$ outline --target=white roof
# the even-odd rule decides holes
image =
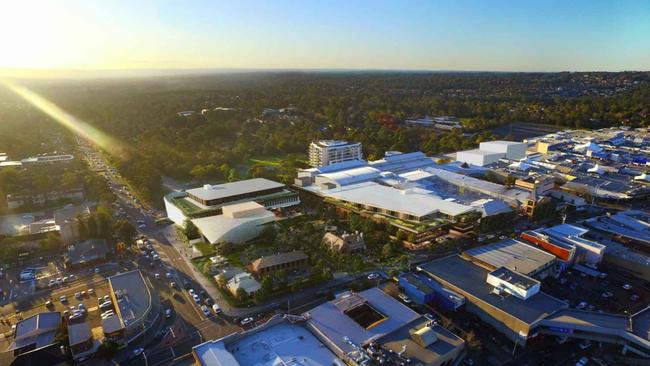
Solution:
[[[321,174],[321,176],[331,180],[335,182],[340,185],[346,185],[358,182],[363,181],[371,180],[380,177],[380,170],[370,167],[361,167],[337,172]]]
[[[259,191],[283,187],[283,184],[262,178],[256,178],[252,179],[216,185],[206,185],[202,187],[187,190],[186,192],[203,200],[210,200],[229,197]]]
[[[247,225],[260,225],[264,223],[273,221],[275,218],[274,214],[270,211],[264,209],[264,212],[256,215],[235,218],[224,215],[211,216],[193,219],[191,221],[200,231],[205,238],[211,243],[217,243],[230,232],[240,228],[242,226]]]
[[[461,151],[457,152],[457,158],[459,153],[460,154],[477,155],[482,156],[488,156],[499,155],[503,157],[504,153],[500,152],[489,151],[477,149],[471,149],[473,150],[469,150]]]
[[[507,146],[516,145],[520,145],[524,143],[520,142],[510,141],[500,140],[496,140],[494,141],[488,141],[482,142],[482,144],[495,145],[502,145]]]
[[[475,210],[472,207],[456,203],[443,200],[434,196],[408,190],[400,190],[371,182],[362,183],[329,190],[324,192],[327,196],[346,201],[413,215],[417,217],[421,217],[438,212],[452,216],[456,216],[460,214]]]

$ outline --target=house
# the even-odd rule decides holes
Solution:
[[[329,232],[324,235],[323,240],[324,243],[329,246],[331,250],[341,253],[349,254],[353,254],[362,252],[366,249],[365,242],[363,237],[363,233],[356,232],[354,233],[344,233],[340,236],[330,232]]]
[[[281,253],[274,255],[259,258],[252,262],[249,266],[250,271],[258,277],[262,277],[282,269],[290,271],[306,266],[308,263],[309,258],[303,251],[293,251],[291,252]]]
[[[61,332],[61,326],[62,320],[60,312],[42,312],[17,322],[13,341],[4,352],[12,352],[16,359],[15,364],[53,365],[60,364],[66,360],[66,356],[61,353],[59,347],[60,342],[56,338]]]
[[[242,289],[247,293],[245,294],[251,295],[255,293],[261,289],[260,283],[249,273],[242,272],[236,275],[229,280],[226,286],[233,296],[236,296],[238,291]]]

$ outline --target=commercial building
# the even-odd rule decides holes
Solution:
[[[554,312],[569,307],[566,303],[540,291],[540,283],[536,280],[503,267],[493,270],[456,255],[452,255],[421,265],[418,269],[445,287],[466,298],[465,310],[474,314],[493,327],[517,344],[524,345],[528,339],[536,335],[535,330],[539,322]]]
[[[43,312],[31,316],[16,323],[13,340],[3,352],[12,352],[16,359],[15,364],[53,365],[59,364],[67,360],[67,355],[60,348],[60,343],[57,339],[57,336],[62,333],[62,318],[60,312]]]
[[[262,277],[271,274],[276,271],[281,270],[285,270],[290,271],[308,266],[309,257],[304,252],[297,250],[298,251],[287,252],[259,258],[253,261],[249,266],[249,270],[258,277]]]
[[[363,233],[356,232],[354,233],[344,233],[340,236],[330,232],[327,232],[323,238],[323,243],[327,245],[333,251],[346,254],[356,254],[365,251],[365,241],[363,237]]]
[[[526,143],[509,141],[496,141],[480,142],[479,149],[483,151],[488,151],[505,154],[505,158],[511,160],[517,160],[525,158],[528,145]]]
[[[473,149],[471,150],[460,151],[456,153],[456,161],[478,166],[482,166],[481,167],[495,163],[507,155],[504,153],[491,151],[487,151],[479,149]]]
[[[480,143],[479,148],[470,150],[457,152],[456,157],[456,161],[478,166],[484,166],[492,164],[504,158],[510,160],[519,160],[526,157],[527,144],[523,143],[508,141],[491,141]]]
[[[160,318],[160,306],[157,294],[152,293],[153,288],[138,269],[108,277],[111,298],[114,305],[116,314],[102,321],[105,339],[113,341],[123,346],[142,338],[146,333]]]
[[[506,239],[495,243],[470,249],[462,253],[462,256],[488,267],[495,269],[503,267],[518,273],[541,280],[549,276],[557,276],[559,269],[557,266],[555,256],[535,247],[513,239]]]
[[[521,233],[521,238],[526,241],[540,247],[553,254],[567,264],[562,266],[562,270],[571,265],[585,263],[590,265],[597,266],[602,260],[605,254],[606,246],[600,243],[589,240],[584,237],[588,230],[578,226],[566,224],[563,224],[549,228],[528,231]]]
[[[270,210],[279,209],[296,205],[300,202],[297,194],[287,189],[283,184],[262,178],[251,179],[216,185],[207,184],[201,187],[187,190],[183,192],[173,192],[163,197],[168,218],[180,226],[184,226],[186,220],[203,217],[221,215],[225,206],[248,202],[255,202]]]
[[[106,241],[102,239],[91,239],[68,246],[65,256],[65,266],[69,269],[75,269],[93,266],[105,262],[108,249]]]
[[[263,229],[264,225],[268,224],[276,220],[274,213],[268,210],[263,206],[255,202],[248,202],[224,206],[222,208],[222,215],[210,216],[192,219],[191,221],[198,229],[201,235],[206,242],[212,244],[216,244],[221,242],[240,243],[246,242],[258,236]]]
[[[629,211],[620,212],[610,216],[602,216],[586,220],[584,224],[591,229],[608,236],[613,240],[644,251],[650,251],[650,215],[642,211],[636,210],[627,210]]]
[[[43,155],[25,158],[20,161],[24,165],[41,164],[39,165],[45,164],[49,164],[61,162],[69,162],[74,160],[74,156],[69,154],[65,154],[61,155]]]
[[[77,362],[81,362],[93,356],[98,348],[100,344],[99,340],[94,340],[89,322],[84,322],[82,323],[68,324],[68,336],[70,351],[73,360]]]
[[[362,147],[361,143],[354,143],[338,140],[320,140],[309,144],[309,165],[316,168],[348,161],[363,160]]]
[[[399,275],[398,280],[398,285],[401,291],[417,304],[433,304],[445,310],[452,311],[456,311],[462,307],[465,303],[464,297],[445,288],[441,284],[426,276],[414,273],[407,272]]]
[[[90,214],[90,209],[88,205],[83,204],[81,205],[73,205],[67,206],[61,209],[55,210],[53,216],[55,224],[58,226],[60,236],[65,244],[70,244],[79,239],[79,226],[78,217],[88,215]]]
[[[297,317],[287,317],[279,315],[273,318],[263,325],[246,332],[234,333],[218,340],[207,341],[193,347],[192,352],[196,365],[203,366],[264,366],[283,365],[306,366],[314,365],[331,366],[343,366],[347,365],[331,351],[313,334],[306,328],[304,319]]]
[[[404,364],[408,358],[413,365],[451,365],[461,354],[464,347],[464,341],[448,330],[422,316],[388,295],[378,288],[372,288],[359,293],[347,292],[337,295],[335,299],[319,306],[305,313],[308,328],[339,357],[352,365],[370,364],[383,358],[384,364]]]

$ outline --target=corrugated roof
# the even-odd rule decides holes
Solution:
[[[555,261],[555,256],[525,243],[512,239],[507,239],[492,244],[473,248],[464,253],[496,268],[503,267],[527,275],[535,272],[541,268],[545,268],[551,263]]]
[[[310,259],[304,252],[300,251],[293,251],[291,252],[281,253],[274,255],[259,258],[252,262],[252,266],[257,270],[286,263]]]

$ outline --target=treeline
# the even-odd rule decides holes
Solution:
[[[123,80],[81,81],[32,85],[35,89],[68,111],[131,146],[134,153],[129,161],[116,161],[119,170],[130,181],[144,200],[155,201],[162,196],[161,180],[163,175],[181,179],[206,179],[223,180],[273,174],[282,178],[291,174],[294,167],[250,167],[250,158],[273,156],[305,156],[308,142],[321,138],[338,138],[363,142],[366,158],[380,158],[386,150],[412,151],[421,150],[429,154],[445,153],[474,146],[478,142],[494,138],[486,129],[508,122],[520,121],[589,128],[625,123],[634,126],[648,125],[650,90],[647,73],[560,73],[554,74],[484,73],[261,73]],[[464,118],[465,130],[478,133],[469,138],[456,133],[441,133],[424,129],[400,127],[398,123],[406,118],[427,115],[453,115]],[[262,115],[264,108],[281,108],[295,106],[295,111],[274,116]],[[176,113],[188,110],[197,111],[193,116],[181,117]],[[577,96],[560,98],[558,90]],[[235,108],[229,111],[213,110],[217,107]]]

